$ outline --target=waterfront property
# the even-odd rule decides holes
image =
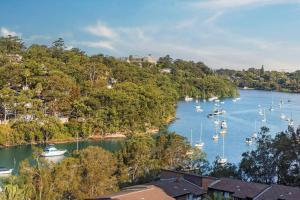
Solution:
[[[271,185],[248,182],[229,178],[218,178],[187,173],[178,171],[168,170],[162,170],[160,177],[160,180],[146,184],[126,188],[120,192],[108,195],[100,196],[96,198],[92,198],[91,200],[139,200],[137,199],[152,200],[160,199],[167,200],[171,199],[182,200],[195,200],[206,199],[210,197],[225,198],[236,200],[299,200],[300,196],[300,188],[280,185]]]

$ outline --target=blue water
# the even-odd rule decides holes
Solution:
[[[219,105],[227,111],[224,117],[220,117],[220,120],[225,117],[228,127],[227,132],[224,137],[224,154],[228,161],[229,162],[238,164],[241,159],[241,154],[246,151],[254,148],[255,144],[249,145],[251,146],[245,144],[245,138],[250,137],[255,130],[255,120],[257,129],[258,131],[262,125],[269,127],[270,128],[270,132],[273,136],[280,131],[286,130],[288,126],[288,122],[280,118],[281,111],[288,116],[293,118],[295,127],[298,127],[300,120],[300,95],[296,94],[251,90],[240,90],[240,100],[233,102],[231,98],[222,99],[225,103]],[[211,162],[215,160],[216,156],[222,156],[223,152],[222,147],[223,138],[219,134],[219,140],[216,142],[212,140],[212,137],[215,133],[215,126],[212,119],[207,118],[207,115],[212,112],[215,102],[199,102],[204,111],[201,113],[196,113],[195,108],[196,102],[186,102],[182,101],[178,103],[176,118],[179,118],[169,125],[169,131],[174,131],[186,137],[191,141],[190,133],[192,128],[192,142],[194,146],[200,139],[201,121],[203,125],[202,140],[205,144],[203,150],[207,155],[207,159]],[[262,123],[261,119],[264,118],[258,114],[259,107],[257,106],[261,104],[261,108],[265,108],[266,116],[266,123]],[[272,100],[275,109],[273,112],[269,111],[270,105],[272,105]],[[280,109],[279,105],[281,98],[284,103],[281,109]]]

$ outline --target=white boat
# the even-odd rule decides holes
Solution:
[[[252,142],[252,138],[247,138],[246,137],[245,142],[247,145],[251,145],[253,141]]]
[[[252,138],[255,139],[258,137],[257,133],[255,132],[252,134]]]
[[[217,119],[215,121],[214,119],[214,123],[216,126],[220,125],[220,121],[221,120]]]
[[[223,165],[225,165],[227,163],[227,159],[225,158],[221,158],[218,160],[218,164]]]
[[[281,112],[280,118],[283,120],[287,117],[282,113]]]
[[[213,100],[217,103],[219,103],[221,101],[218,99]]]
[[[193,98],[188,96],[185,96],[185,101],[188,102],[193,101]]]
[[[201,150],[202,148],[203,150],[204,142],[202,142],[202,128],[203,130],[202,125],[202,121],[201,123],[201,128],[200,135],[200,139],[199,143],[197,143],[196,142],[195,147]]]
[[[255,120],[254,127],[254,131],[252,135],[252,139],[256,139],[258,136],[257,131],[256,122]]]
[[[54,147],[54,145],[50,145],[46,147],[44,151],[41,155],[41,156],[46,157],[56,156],[60,156],[66,153],[68,151],[64,150],[59,150]]]
[[[261,109],[259,109],[259,112],[258,112],[260,116],[263,116],[263,110]]]
[[[231,101],[235,102],[238,100],[234,99]]]
[[[223,129],[227,129],[227,124],[225,120],[224,119],[221,123],[221,128]]]
[[[266,122],[266,115],[265,110],[264,110],[262,122]]]
[[[4,167],[0,167],[0,175],[7,175],[12,173],[13,169],[12,168],[10,169]]]
[[[227,163],[227,159],[225,157],[225,137],[223,137],[223,147],[222,145],[223,149],[222,147],[223,152],[222,150],[222,156],[218,161],[219,164],[221,165],[225,165]]]
[[[196,108],[196,112],[203,112],[203,110],[200,105],[196,105],[195,108]]]
[[[213,101],[218,100],[218,97],[214,97],[216,96],[209,98],[208,101]]]
[[[220,104],[225,104],[225,102],[223,101],[221,101]]]
[[[219,139],[219,135],[217,134],[213,136],[213,140],[216,141]]]

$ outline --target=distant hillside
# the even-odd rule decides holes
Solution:
[[[131,62],[109,56],[99,55],[89,56],[77,48],[66,50],[63,39],[55,40],[51,47],[35,44],[25,47],[21,39],[14,37],[1,38],[0,39],[0,118],[2,125],[0,132],[0,144],[4,145],[73,139],[77,134],[83,138],[94,136],[99,136],[117,132],[127,134],[138,132],[143,132],[156,129],[170,120],[175,114],[175,110],[178,99],[186,95],[203,98],[207,98],[214,95],[225,97],[237,95],[236,87],[227,80],[214,73],[202,63],[195,63],[191,61],[174,60],[169,56],[159,58],[156,64],[145,61],[141,63]]]
[[[289,72],[267,71],[265,71],[263,67],[260,69],[250,68],[247,70],[243,70],[241,71],[237,70],[221,69],[216,71],[217,74],[224,76],[229,80],[233,82],[237,86],[243,88],[251,88],[261,90],[273,90],[287,92],[300,93],[300,71],[296,71],[291,73]]]

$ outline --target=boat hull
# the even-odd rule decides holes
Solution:
[[[66,150],[58,150],[60,151],[50,152],[43,152],[41,155],[41,156],[46,157],[61,156],[65,154],[66,152]]]

